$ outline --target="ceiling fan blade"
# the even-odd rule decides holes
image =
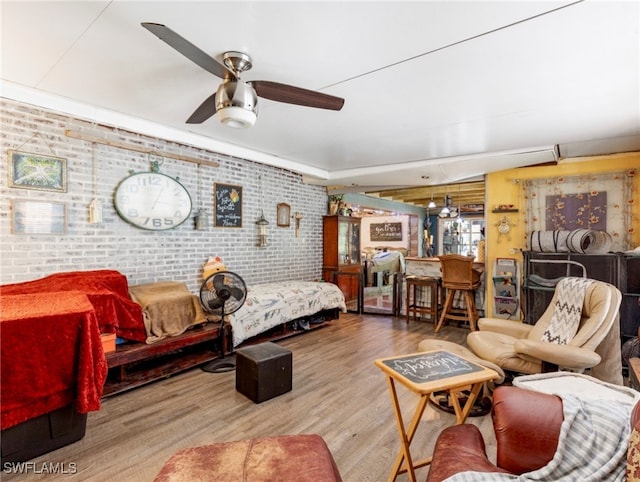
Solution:
[[[275,101],[298,105],[340,111],[344,104],[344,99],[314,91],[288,85],[269,81],[250,81],[258,96]]]
[[[191,124],[199,124],[207,120],[211,117],[216,113],[216,103],[215,99],[216,93],[214,93],[205,100],[191,115],[187,120],[186,123]]]
[[[162,24],[143,22],[141,25],[177,51],[198,65],[205,70],[223,79],[231,77],[235,79],[235,75],[224,66],[199,48],[169,28]]]

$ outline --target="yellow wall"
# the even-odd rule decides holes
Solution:
[[[512,169],[487,175],[486,184],[486,265],[487,295],[486,310],[487,316],[493,316],[493,293],[491,279],[495,258],[516,258],[519,262],[522,271],[522,256],[520,251],[527,249],[526,236],[523,208],[525,207],[524,192],[521,181],[531,179],[560,176],[566,176],[589,173],[597,173],[619,171],[631,168],[640,168],[640,152],[635,152],[585,158],[573,158],[564,160],[557,165]],[[640,246],[640,170],[634,180],[633,198],[636,202],[632,206],[633,220],[635,229],[632,235],[632,247]],[[498,234],[497,225],[504,215],[513,223],[510,233],[510,240]],[[519,209],[517,213],[500,214],[491,212],[496,206],[510,204]]]

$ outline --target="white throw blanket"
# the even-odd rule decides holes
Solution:
[[[519,476],[499,473],[463,472],[446,479],[446,482],[491,482],[508,481],[529,482],[536,481],[577,482],[623,481],[625,477],[627,451],[630,431],[629,422],[632,406],[628,403],[602,399],[579,399],[572,395],[562,394],[564,419],[561,429],[557,450],[552,460],[545,467]]]
[[[550,322],[542,337],[542,341],[565,345],[576,335],[581,320],[582,310],[587,289],[594,281],[587,278],[568,277],[561,280],[556,287],[557,293],[556,301]]]

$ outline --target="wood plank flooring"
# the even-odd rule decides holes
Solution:
[[[400,446],[389,394],[384,376],[372,361],[377,358],[415,352],[421,339],[434,338],[433,324],[422,322],[406,323],[404,318],[370,315],[343,314],[329,326],[278,342],[293,352],[293,391],[257,405],[235,390],[235,372],[215,374],[202,371],[198,368],[104,400],[100,411],[89,413],[86,435],[82,440],[33,460],[37,468],[43,463],[75,463],[78,473],[61,475],[43,474],[19,475],[1,472],[1,480],[128,481],[152,481],[168,458],[177,450],[187,447],[268,435],[303,433],[318,433],[325,439],[346,482],[386,481]],[[429,454],[439,430],[455,421],[453,415],[428,407],[414,439],[412,455],[419,457]],[[436,337],[463,344],[469,329],[446,325]],[[467,420],[479,426],[487,439],[490,457],[494,453],[490,416]],[[414,394],[400,386],[399,393],[404,413],[412,416],[417,400]],[[428,466],[417,470],[418,480],[426,480]],[[408,480],[404,474],[398,481]]]

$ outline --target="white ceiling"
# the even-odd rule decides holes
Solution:
[[[569,157],[640,149],[640,4],[636,1],[540,1],[282,2],[52,1],[2,1],[1,96],[52,108],[85,118],[302,172],[309,181],[361,191],[386,186],[410,186],[446,183],[475,178],[488,172]],[[272,80],[345,98],[344,108],[338,112],[260,100],[258,120],[251,129],[239,130],[220,125],[216,116],[200,125],[186,125],[185,120],[216,88],[221,80],[200,68],[140,26],[141,22],[163,23],[218,60],[228,50],[242,50],[253,57],[253,69],[242,76],[244,80]]]

